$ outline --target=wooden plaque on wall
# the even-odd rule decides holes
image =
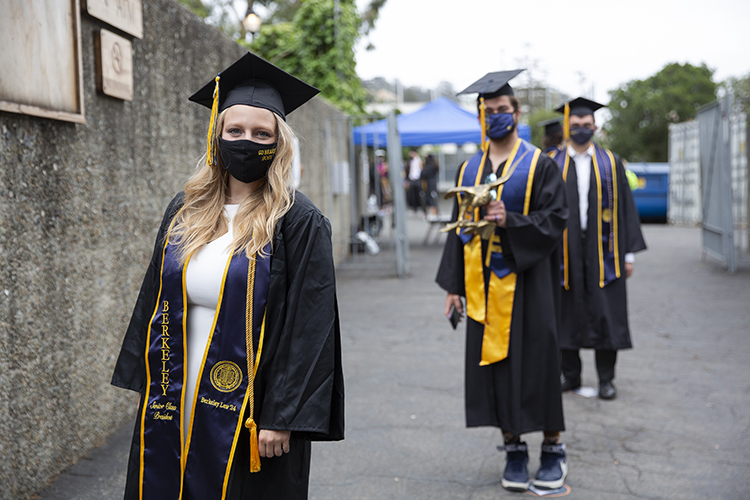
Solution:
[[[84,0],[86,12],[90,15],[107,23],[114,27],[123,31],[137,38],[142,39],[143,35],[142,5],[141,0]]]
[[[132,45],[130,41],[107,30],[102,29],[97,35],[96,42],[96,66],[97,88],[106,95],[129,101],[133,101],[133,56]]]
[[[85,123],[83,98],[80,23],[80,8],[78,0],[5,0],[0,17],[0,104],[0,110],[80,123]]]

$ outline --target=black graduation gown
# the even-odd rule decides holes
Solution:
[[[339,323],[329,222],[304,194],[297,192],[294,205],[277,225],[274,236],[263,351],[255,383],[255,419],[259,429],[292,430],[290,452],[281,457],[261,458],[261,472],[250,473],[249,432],[243,425],[230,474],[227,499],[307,499],[311,440],[341,440],[344,436],[344,394]],[[147,329],[157,298],[163,243],[171,220],[184,203],[181,192],[170,203],[159,230],[153,256],[146,273],[112,378],[112,385],[140,392],[142,405],[145,386],[144,355]],[[137,499],[139,484],[140,421],[137,417],[129,461],[125,500]]]
[[[596,183],[592,161],[589,194],[589,204],[587,216],[587,239],[581,238],[578,184],[575,163],[571,157],[568,168],[566,189],[570,212],[567,225],[568,231],[569,289],[562,291],[562,326],[560,334],[560,348],[567,349],[592,348],[606,350],[618,350],[632,347],[628,324],[625,266],[624,255],[644,250],[646,246],[641,230],[639,217],[620,156],[614,155],[616,167],[619,198],[618,209],[618,235],[621,276],[608,284],[603,288],[599,288],[599,265],[595,222],[598,218]]]
[[[494,426],[516,435],[539,430],[562,431],[564,426],[559,374],[560,370],[557,336],[560,298],[559,245],[568,212],[561,172],[553,160],[541,154],[535,171],[530,204],[529,215],[508,212],[506,228],[500,230],[504,259],[511,271],[517,274],[511,325],[508,358],[490,365],[480,366],[483,325],[467,317],[465,380],[465,402],[467,427]],[[463,243],[452,230],[448,235],[436,280],[439,286],[449,293],[465,296]],[[455,202],[452,220],[457,220],[458,208]],[[488,160],[485,165],[485,177],[491,167]],[[483,242],[483,255],[487,250],[487,242]],[[489,270],[485,267],[486,283]]]

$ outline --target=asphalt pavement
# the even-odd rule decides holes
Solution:
[[[610,402],[569,393],[563,394],[569,469],[567,498],[586,500],[675,499],[750,499],[750,265],[743,265],[736,274],[728,274],[715,260],[702,261],[700,229],[646,224],[644,231],[649,250],[637,255],[634,276],[629,280],[630,318],[634,349],[619,353],[616,376],[617,398]],[[496,448],[502,441],[498,429],[465,427],[463,404],[463,323],[455,332],[443,316],[444,293],[433,283],[445,236],[436,243],[423,245],[426,222],[410,214],[408,221],[410,246],[410,276],[399,280],[387,266],[344,268],[337,272],[346,388],[346,439],[338,443],[314,443],[309,498],[317,500],[433,500],[526,498],[532,494],[507,492],[499,484],[505,457]],[[41,500],[121,500],[132,426],[116,431],[107,443],[91,452],[36,497]],[[583,386],[595,387],[597,383],[592,351],[583,351]],[[524,436],[530,447],[530,473],[537,471],[541,435]],[[378,261],[388,263],[387,252]]]

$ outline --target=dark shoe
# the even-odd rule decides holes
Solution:
[[[560,376],[561,386],[561,391],[563,392],[571,390],[577,389],[581,386],[581,382],[580,378],[572,379],[567,378],[564,374]]]
[[[506,464],[503,476],[500,484],[505,488],[512,491],[526,491],[529,485],[529,481],[527,468],[528,456],[528,451],[526,443],[521,442],[513,444],[506,444],[503,448],[506,452]]]
[[[565,445],[561,443],[552,445],[546,444],[542,444],[542,449],[540,462],[541,462],[539,470],[533,482],[535,487],[547,489],[557,489],[563,486],[568,471],[566,459]]]
[[[605,382],[600,382],[599,387],[599,398],[606,400],[610,400],[615,399],[617,391],[612,381],[607,381]]]

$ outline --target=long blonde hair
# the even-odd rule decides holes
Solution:
[[[277,151],[266,177],[257,182],[258,186],[240,202],[234,221],[234,237],[230,248],[232,252],[242,250],[250,259],[256,252],[263,256],[268,255],[267,245],[272,243],[275,226],[291,207],[294,201],[291,172],[293,155],[294,132],[288,124],[274,113],[278,140]],[[198,162],[198,169],[187,181],[184,188],[185,196],[183,209],[177,215],[171,234],[177,246],[179,262],[184,265],[193,252],[226,233],[228,229],[228,221],[222,210],[226,202],[229,174],[223,166],[219,155],[219,165],[210,166],[206,155]],[[227,110],[218,115],[213,139],[215,151],[219,150],[218,138],[221,134]]]

